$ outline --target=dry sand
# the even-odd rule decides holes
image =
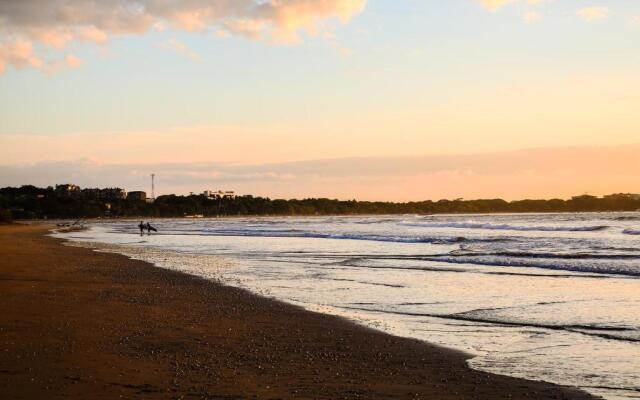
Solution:
[[[414,340],[399,338],[364,328],[335,317],[318,314],[184,274],[168,271],[118,255],[98,253],[82,248],[63,246],[59,240],[44,236],[46,226],[0,226],[0,399],[56,399],[60,398],[111,399],[123,398],[264,399],[586,399],[593,398],[575,389],[505,377],[470,370],[466,365],[464,354]]]

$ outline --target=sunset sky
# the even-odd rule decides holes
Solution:
[[[148,189],[148,174],[157,172],[159,193],[221,189],[277,197],[327,197],[390,200],[497,197],[510,199],[530,197],[564,197],[583,193],[640,192],[640,3],[636,0],[438,0],[38,0],[0,1],[0,186],[73,182],[86,186],[123,185],[127,190]]]

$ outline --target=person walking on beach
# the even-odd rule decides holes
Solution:
[[[140,224],[138,225],[140,230],[140,235],[142,236],[144,233],[145,225],[142,220],[141,222],[140,220]]]

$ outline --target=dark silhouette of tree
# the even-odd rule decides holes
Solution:
[[[175,195],[159,196],[152,204],[142,200],[116,198],[108,199],[86,198],[57,193],[53,188],[40,188],[33,186],[0,188],[0,217],[5,220],[16,219],[125,217],[180,217],[192,215],[201,215],[206,217],[256,215],[284,215],[288,216],[390,214],[494,213],[559,212],[640,211],[640,197],[624,194],[611,195],[600,198],[586,195],[574,197],[568,200],[557,199],[545,200],[519,200],[510,202],[500,199],[465,200],[461,199],[396,203],[390,202],[377,202],[320,198],[294,199],[290,200],[248,196],[229,198],[211,199],[198,195],[179,196]]]

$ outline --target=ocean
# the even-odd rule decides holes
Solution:
[[[86,231],[55,234],[79,244],[148,261],[160,267],[183,271],[301,306],[310,310],[343,316],[361,324],[396,335],[415,338],[472,353],[469,364],[472,368],[511,376],[575,386],[608,399],[640,399],[640,213],[575,213],[562,214],[347,216],[196,219],[164,219],[151,222],[159,230],[158,234],[140,236],[136,221],[117,220],[91,223]]]

